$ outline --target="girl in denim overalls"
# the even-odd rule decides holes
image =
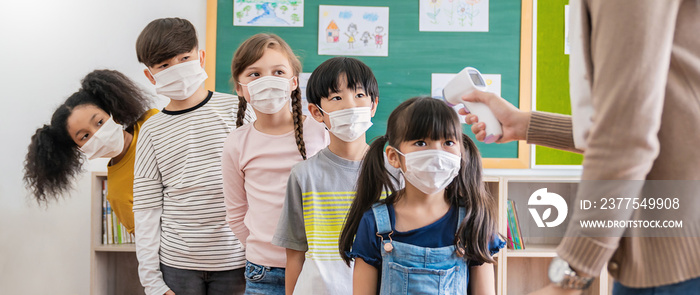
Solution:
[[[495,294],[492,255],[506,244],[497,235],[491,199],[485,190],[481,177],[481,160],[475,145],[461,130],[461,125],[455,112],[443,102],[429,97],[408,99],[398,106],[388,118],[387,133],[372,143],[363,161],[356,194],[340,238],[340,253],[348,264],[355,258],[353,285],[354,294],[466,294],[468,289],[473,294]],[[403,177],[398,180],[393,179],[384,166],[385,162],[401,170]],[[386,199],[380,200],[383,191],[391,192]],[[397,182],[404,183],[403,188],[398,189],[393,185]]]

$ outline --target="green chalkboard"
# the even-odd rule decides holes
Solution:
[[[535,110],[571,115],[569,88],[569,56],[564,53],[565,25],[565,6],[570,0],[548,0],[544,1],[537,1],[536,66],[536,87]],[[535,165],[581,165],[583,155],[540,146],[536,146],[535,151]]]
[[[368,132],[368,140],[385,133],[387,118],[392,110],[405,99],[420,95],[431,95],[431,73],[456,73],[466,66],[478,68],[482,73],[501,74],[502,96],[516,106],[520,106],[521,90],[521,1],[489,1],[489,32],[419,32],[419,1],[356,0],[352,1],[328,0],[320,3],[324,5],[341,5],[389,7],[388,57],[356,57],[372,68],[379,84],[380,102],[373,126]],[[310,72],[321,63],[332,56],[318,54],[318,32],[319,2],[304,1],[304,27],[253,27],[233,26],[233,0],[217,1],[216,12],[216,32],[215,89],[221,92],[233,92],[230,82],[230,67],[233,53],[242,42],[254,34],[263,32],[277,34],[285,40],[302,60],[304,72]],[[518,141],[505,144],[478,144],[484,158],[514,159],[519,157]],[[472,135],[469,127],[465,125],[465,133]]]

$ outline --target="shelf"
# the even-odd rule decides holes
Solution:
[[[528,211],[528,205],[529,199],[534,192],[542,188],[547,188],[548,192],[559,194],[570,205],[575,199],[580,178],[575,171],[567,171],[567,173],[552,173],[548,175],[540,175],[536,173],[510,174],[500,174],[499,207],[499,231],[503,234],[507,233],[508,226],[507,209],[508,199],[513,200],[518,214],[520,227],[525,246],[523,250],[504,249],[501,253],[501,258],[499,262],[501,289],[496,292],[500,295],[523,294],[538,290],[549,284],[547,273],[552,258],[556,256],[556,249],[565,233],[569,219],[556,228],[541,228],[534,224]],[[586,295],[595,295],[610,294],[610,281],[607,271],[603,271],[588,290],[582,293]],[[569,206],[569,215],[573,214],[573,206]]]
[[[549,176],[527,175],[514,175],[516,176],[487,174],[484,178],[485,186],[492,199],[493,212],[497,217],[499,234],[507,234],[507,199],[513,199],[519,214],[526,249],[522,250],[503,249],[494,255],[494,274],[497,295],[522,294],[539,289],[549,284],[547,273],[550,262],[556,255],[556,248],[566,228],[566,223],[557,228],[561,235],[543,235],[540,228],[527,224],[528,213],[527,202],[531,194],[539,188],[546,187],[551,191],[559,194],[569,202],[575,197],[579,180],[576,175]],[[92,243],[91,294],[144,294],[138,276],[138,262],[136,258],[134,244],[117,244],[103,245],[101,229],[102,208],[101,199],[101,180],[106,179],[106,173],[93,173],[92,206]],[[608,277],[607,271],[603,271],[591,288],[583,294],[588,295],[610,294],[610,285],[612,280]]]
[[[548,257],[552,257],[556,256],[556,252],[555,252],[557,245],[533,245],[531,246],[526,244],[526,248],[521,250],[517,250],[507,249],[506,254],[507,257],[531,257],[535,258],[539,257],[543,258]]]
[[[118,244],[104,245],[102,244],[94,246],[94,251],[99,252],[135,252],[135,244],[131,243],[132,244]]]

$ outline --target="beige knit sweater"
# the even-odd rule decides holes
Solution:
[[[587,76],[591,89],[591,101],[595,111],[592,126],[586,140],[588,146],[584,153],[582,180],[700,180],[700,69],[700,2],[693,0],[582,0],[581,17],[583,24],[584,55],[587,61]],[[630,237],[591,237],[586,231],[569,226],[565,237],[556,252],[574,267],[587,273],[598,274],[607,261],[610,274],[624,285],[631,287],[645,287],[665,285],[700,277],[700,226],[697,212],[700,207],[700,191],[698,196],[684,201],[678,217],[688,221],[683,225],[688,234],[683,237],[646,238]],[[527,133],[527,142],[575,152],[571,117],[533,111]],[[575,210],[572,219],[615,219],[618,212],[611,210]],[[591,193],[595,189],[582,184],[577,192],[579,197]]]

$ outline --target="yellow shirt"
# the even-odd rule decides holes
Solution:
[[[134,217],[132,209],[133,205],[133,194],[134,166],[137,138],[141,127],[145,121],[153,115],[159,112],[157,109],[150,109],[137,121],[133,127],[133,138],[124,157],[116,164],[108,166],[108,192],[106,197],[110,204],[119,221],[126,229],[130,233],[134,233]]]

